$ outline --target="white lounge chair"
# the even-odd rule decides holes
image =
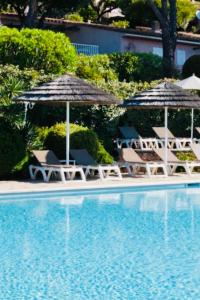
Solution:
[[[168,149],[167,150],[167,162],[169,174],[171,175],[175,173],[178,167],[182,167],[189,176],[192,175],[193,169],[196,167],[200,167],[200,161],[183,161],[177,158],[177,156]],[[165,149],[155,149],[156,154],[163,160],[164,160],[165,153]]]
[[[125,145],[125,147],[130,148],[132,148],[144,150],[150,150],[156,147],[157,148],[159,147],[158,143],[159,141],[155,138],[143,138],[137,131],[133,126],[122,126],[124,127],[119,127],[119,129],[123,137],[124,138],[117,138],[116,140],[117,148],[120,149]]]
[[[178,138],[174,136],[172,132],[168,129],[167,130],[168,144],[168,148],[172,150],[179,151],[190,151],[191,149],[190,144],[192,143],[192,139],[190,138]],[[164,148],[165,136],[165,127],[153,127],[153,129],[158,137],[161,141],[163,145],[163,149]]]
[[[157,176],[167,176],[167,170],[165,165],[163,161],[145,161],[138,155],[134,149],[130,148],[124,148],[122,149],[121,150],[121,167],[125,167],[129,170],[129,174],[136,174],[141,171],[142,167],[145,171],[146,170],[148,177]],[[163,173],[162,175],[158,175],[157,173],[158,169],[161,169]],[[133,170],[131,173],[131,169]]]
[[[35,180],[38,173],[40,172],[42,175],[45,182],[49,181],[52,174],[59,174],[60,178],[61,178],[62,182],[66,182],[66,178],[72,180],[74,179],[76,174],[79,173],[82,181],[86,180],[84,172],[82,168],[83,167],[72,165],[65,165],[61,164],[61,163],[56,156],[53,151],[49,150],[34,150],[32,152],[37,160],[38,164],[36,166],[35,164],[29,166],[29,171],[31,179]]]
[[[111,179],[117,179],[121,180],[122,178],[120,170],[118,165],[106,164],[98,164],[88,152],[86,149],[71,149],[70,152],[71,157],[75,160],[77,164],[82,166],[82,167],[85,171],[85,173],[86,179],[88,175],[94,176],[95,172],[97,172],[101,180]],[[113,172],[114,174],[116,176],[113,176]]]

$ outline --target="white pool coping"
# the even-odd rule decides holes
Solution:
[[[90,190],[99,189],[104,189],[106,188],[111,189],[116,188],[147,187],[171,185],[177,185],[200,184],[200,175],[187,176],[185,175],[176,175],[165,178],[146,178],[142,177],[138,178],[124,178],[120,181],[118,180],[110,179],[105,181],[97,180],[89,180],[85,182],[72,181],[65,184],[61,182],[54,182],[46,183],[39,181],[29,181],[31,180],[23,181],[0,181],[0,194],[28,193],[40,192],[59,191],[64,191],[68,192],[85,190],[90,189]]]

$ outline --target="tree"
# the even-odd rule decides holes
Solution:
[[[128,20],[131,27],[140,26],[151,26],[152,22],[156,19],[155,15],[152,10],[147,0],[124,0],[119,2],[120,8],[121,6],[122,11],[125,16],[126,20]],[[177,0],[177,27],[182,30],[187,30],[189,24],[195,17],[196,10],[196,6],[189,0]],[[159,0],[154,0],[154,2],[159,9],[161,8],[161,1]]]
[[[159,21],[162,30],[162,34],[163,56],[163,64],[164,72],[165,76],[169,77],[173,77],[175,68],[175,53],[177,37],[177,15],[176,0],[161,0],[161,9],[158,8],[154,1],[155,0],[147,0],[155,15]]]
[[[84,1],[90,1],[88,0],[67,0],[69,1],[63,0],[4,0],[4,2],[0,4],[0,8],[5,8],[7,5],[17,13],[21,23],[21,26],[33,27],[37,26],[42,27],[46,17],[57,17],[55,16],[63,17],[67,12],[71,12],[76,10],[79,6],[84,4]],[[36,21],[38,17],[38,23]]]
[[[117,2],[116,0],[90,0],[90,5],[94,11],[95,11],[97,15],[97,20],[95,21],[99,22],[101,21],[103,16],[107,13],[109,13],[114,9],[118,7]]]
[[[163,63],[164,75],[168,77],[172,77],[174,75],[175,65],[175,53],[177,37],[177,13],[176,0],[161,0],[160,8],[157,4],[156,0],[146,0],[148,4],[152,10],[156,18],[159,21],[162,31],[163,57]],[[119,2],[119,6],[124,6],[123,2],[125,1],[123,0],[118,0]],[[129,0],[129,5],[134,2],[132,1],[134,0]]]

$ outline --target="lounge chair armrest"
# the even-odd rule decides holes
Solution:
[[[75,165],[76,163],[76,161],[74,160],[69,160],[69,164]],[[65,164],[66,164],[66,160],[60,160],[60,163]]]

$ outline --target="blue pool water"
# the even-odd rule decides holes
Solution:
[[[128,299],[139,300],[159,300],[166,299],[181,300],[200,299],[200,187],[187,188],[179,187],[165,190],[160,189],[136,191],[132,189],[118,190],[107,192],[91,192],[75,193],[68,196],[64,193],[53,193],[33,195],[0,196],[0,299],[5,300],[37,300],[41,299],[48,300],[124,300]]]

